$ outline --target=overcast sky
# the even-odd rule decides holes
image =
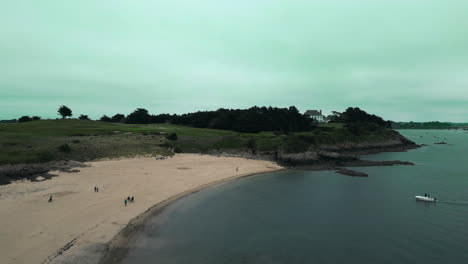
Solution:
[[[55,118],[58,106],[64,104],[72,108],[74,115],[87,114],[94,118],[119,112],[127,114],[138,107],[145,107],[152,113],[180,113],[221,108],[246,108],[254,105],[282,107],[296,105],[302,112],[308,109],[343,110],[349,106],[356,106],[387,119],[399,121],[468,121],[468,1],[464,0],[340,0],[307,1],[293,0],[128,0],[30,1],[17,0],[0,3],[0,119],[16,118],[22,115],[37,115]]]

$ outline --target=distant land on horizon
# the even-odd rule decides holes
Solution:
[[[445,120],[435,120],[427,121],[413,120],[407,121],[395,120],[389,119],[392,123],[396,129],[401,128],[406,128],[415,127],[419,128],[424,127],[445,127],[452,126],[450,127],[463,126],[468,126],[468,122],[456,122]],[[155,115],[182,115],[194,113],[199,112],[203,112],[216,111],[220,109],[240,110],[248,108],[219,108],[215,110],[201,110],[183,113],[160,113]],[[21,116],[14,118],[4,118],[0,119],[0,123],[16,123]],[[53,120],[60,119],[59,115],[55,117],[48,115],[44,117],[40,116],[41,120]],[[335,111],[324,111],[321,109],[315,108],[319,111],[323,111],[324,116],[328,116],[332,115]],[[98,120],[104,116],[108,116],[108,113],[99,117],[96,115],[90,117],[90,120]],[[75,115],[70,119],[77,119],[81,113]],[[304,111],[299,111],[303,114],[309,110],[312,110],[312,106],[311,108]],[[30,116],[37,116],[39,115],[30,114]],[[257,107],[256,105],[252,107]],[[271,105],[267,107],[272,107]],[[124,111],[118,112],[120,113]]]

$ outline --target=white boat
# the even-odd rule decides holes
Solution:
[[[436,200],[436,198],[423,196],[415,196],[415,199],[418,201],[431,202],[435,202]]]

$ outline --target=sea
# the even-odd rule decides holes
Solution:
[[[195,264],[286,263],[290,264],[321,263],[350,263],[354,264],[375,263],[468,263],[468,131],[456,130],[401,130],[400,133],[419,144],[427,146],[405,152],[392,152],[362,156],[363,159],[412,161],[414,166],[359,167],[351,169],[367,173],[370,177],[349,177],[330,171],[287,170],[258,175],[221,184],[187,196],[171,204],[162,212],[149,219],[128,243],[129,251],[121,263]],[[426,194],[438,198],[436,203],[417,202],[414,196]],[[448,144],[433,144],[444,141]]]

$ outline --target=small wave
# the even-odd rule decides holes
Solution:
[[[451,204],[455,205],[468,206],[468,201],[464,201],[450,200],[437,200],[437,203],[439,203]]]

